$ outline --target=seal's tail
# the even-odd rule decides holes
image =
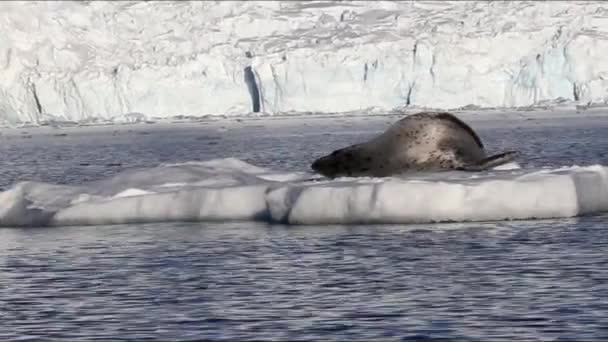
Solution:
[[[494,167],[508,163],[514,160],[519,154],[517,151],[509,151],[503,153],[497,154],[486,158],[474,165],[470,165],[463,168],[463,170],[470,171],[481,171],[490,169]]]

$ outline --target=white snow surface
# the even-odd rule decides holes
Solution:
[[[0,2],[0,123],[7,125],[59,123],[135,122],[179,116],[196,118],[211,115],[248,115],[252,110],[252,100],[245,79],[244,68],[251,67],[261,100],[261,111],[269,115],[318,112],[386,111],[409,106],[451,109],[466,106],[491,107],[517,107],[548,103],[605,104],[608,99],[608,3],[597,1],[322,1],[21,1]]]
[[[405,175],[382,178],[343,178],[327,180],[306,172],[295,173],[279,172],[251,165],[237,159],[228,158],[204,161],[162,165],[147,169],[129,170],[110,178],[78,186],[60,185],[32,182],[20,182],[0,194],[0,226],[94,225],[176,221],[225,221],[240,220],[290,224],[358,224],[452,222],[570,217],[608,211],[608,168],[600,165],[566,167],[557,169],[524,170],[515,165],[481,173],[449,172]]]

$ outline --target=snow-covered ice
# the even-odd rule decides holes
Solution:
[[[261,111],[269,114],[384,111],[404,107],[458,108],[463,106],[496,107],[526,106],[561,101],[582,105],[607,103],[608,97],[608,5],[601,1],[322,1],[78,1],[12,1],[0,3],[0,124],[83,122],[136,122],[176,116],[195,117],[210,115],[245,115],[252,111],[257,98]]]
[[[58,185],[35,182],[20,182],[0,194],[0,226],[92,225],[173,221],[215,221],[252,220],[276,223],[295,224],[423,223],[429,222],[499,220],[567,217],[608,211],[608,168],[598,165],[552,169],[523,170],[516,165],[482,173],[447,172],[382,178],[343,178],[328,180],[307,172],[278,172],[248,164],[237,159],[229,158],[177,164],[168,164],[146,169],[128,170],[111,178],[78,186]]]

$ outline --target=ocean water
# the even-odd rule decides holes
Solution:
[[[316,226],[296,227],[245,222],[205,223],[193,222],[106,226],[0,229],[0,341],[481,341],[608,341],[608,215],[564,219],[420,225]],[[19,180],[37,180],[70,184],[102,178],[128,168],[154,166],[160,163],[235,157],[257,165],[287,170],[304,170],[312,159],[335,148],[371,137],[397,118],[295,120],[269,123],[253,122],[123,126],[98,129],[33,129],[3,132],[0,136],[0,186],[5,188]],[[546,167],[608,163],[608,118],[576,118],[551,120],[492,120],[471,122],[491,152],[507,149],[521,150],[521,166]]]

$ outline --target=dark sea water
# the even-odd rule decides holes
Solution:
[[[564,219],[423,225],[336,226],[288,226],[243,222],[207,223],[168,223],[106,226],[0,229],[0,341],[467,341],[608,341],[608,215]],[[100,130],[22,130],[0,134],[0,186],[5,188],[21,179],[73,184],[108,176],[129,168],[154,166],[160,163],[235,157],[257,165],[284,170],[306,170],[312,158],[343,145],[364,140],[383,129],[396,118],[368,120],[330,119],[276,124],[257,123],[119,127]],[[608,117],[552,120],[503,120],[471,122],[491,152],[509,149],[522,150],[522,167],[548,167],[597,164],[608,165]]]

